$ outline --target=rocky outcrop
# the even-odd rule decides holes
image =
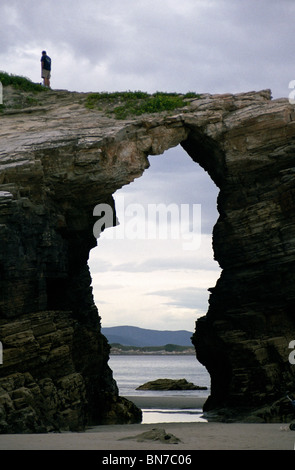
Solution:
[[[120,440],[134,440],[138,442],[153,441],[160,441],[162,445],[163,444],[177,444],[181,442],[181,440],[174,435],[165,431],[165,429],[161,428],[153,428],[149,430],[134,436],[123,438]]]
[[[99,333],[99,329],[91,328],[72,318],[72,312],[60,311],[43,311],[20,316],[8,322],[1,319],[0,326],[0,333],[4,346],[4,357],[0,379],[0,429],[2,433],[21,432],[46,432],[63,430],[80,431],[92,423],[131,423],[141,421],[141,411],[125,399],[118,397],[118,391],[110,370],[107,366],[109,347],[104,337]]]
[[[201,387],[189,382],[185,379],[169,379],[163,378],[165,379],[155,379],[157,380],[147,382],[141,386],[137,387],[137,390],[193,390],[207,390],[207,387]]]
[[[206,366],[211,376],[211,395],[205,406],[206,410],[226,407],[233,410],[245,407],[251,411],[279,400],[287,390],[295,392],[294,367],[289,361],[289,342],[295,338],[294,293],[295,269],[295,156],[295,109],[286,99],[272,100],[268,90],[235,95],[203,95],[198,99],[188,100],[186,107],[169,114],[147,115],[118,122],[101,111],[84,107],[86,95],[60,91],[43,93],[33,108],[7,109],[1,116],[0,181],[0,337],[3,347],[3,363],[0,367],[0,427],[2,432],[32,432],[56,429],[80,429],[89,423],[132,422],[140,420],[140,411],[120,397],[108,365],[109,346],[100,331],[100,318],[92,297],[91,280],[87,263],[89,252],[97,243],[93,235],[93,208],[100,203],[114,204],[112,195],[117,189],[139,177],[149,165],[147,155],[157,155],[180,143],[194,161],[202,166],[220,189],[218,200],[219,217],[213,232],[214,254],[222,269],[221,277],[211,292],[208,313],[197,321],[193,341],[198,359]],[[265,420],[275,419],[280,413],[278,406],[271,416],[263,414]]]

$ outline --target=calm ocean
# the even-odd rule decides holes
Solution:
[[[136,356],[110,355],[109,365],[113,372],[113,376],[117,383],[120,396],[169,397],[197,397],[206,398],[210,393],[210,378],[208,373],[204,367],[196,360],[195,356],[190,356],[140,355]],[[185,410],[175,409],[171,410],[167,409],[143,410],[143,423],[170,422],[185,421],[183,422],[203,421],[201,416],[202,412],[200,409]],[[184,391],[140,391],[135,389],[139,386],[148,381],[154,380],[160,378],[179,379],[184,378],[188,381],[200,386],[206,386],[208,390]]]

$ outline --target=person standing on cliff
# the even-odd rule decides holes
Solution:
[[[51,67],[51,58],[47,55],[46,51],[42,51],[41,64],[41,77],[43,78],[44,82],[44,86],[50,88]]]

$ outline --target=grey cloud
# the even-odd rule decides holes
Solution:
[[[193,287],[186,287],[173,290],[163,290],[155,291],[145,295],[154,295],[159,296],[171,299],[164,302],[165,305],[170,305],[175,307],[193,309],[191,310],[196,310],[196,309],[204,311],[204,315],[208,308],[208,300],[209,294],[206,289],[197,288]]]
[[[190,75],[189,82],[194,77],[196,91],[205,91],[215,86],[216,91],[238,91],[267,86],[272,83],[273,77],[265,74],[265,67],[267,71],[277,60],[281,62],[282,53],[287,50],[287,43],[292,36],[290,31],[286,32],[285,20],[291,29],[293,27],[288,15],[295,9],[290,2],[249,2],[213,1],[209,2],[196,2],[189,18],[181,18],[168,10],[164,22],[156,12],[153,16],[151,10],[143,16],[138,15],[137,20],[139,24],[138,40],[129,52],[127,62],[123,54],[119,60],[114,61],[112,71],[116,73],[116,67],[127,72],[137,67],[139,71],[151,70],[162,84],[162,75],[170,72],[169,85],[176,77],[177,89],[187,82],[186,76]],[[231,83],[231,89],[226,87],[226,83]]]
[[[20,1],[16,0],[4,1],[3,9],[1,13],[3,25],[9,25],[14,17],[13,25],[6,28],[8,32],[13,28],[14,33],[10,43],[16,46],[23,46],[27,43],[39,42],[41,51],[46,44],[54,46],[59,49],[71,50],[76,57],[80,59],[85,58],[97,62],[110,55],[116,46],[119,33],[113,34],[116,30],[111,8],[109,15],[104,15],[99,8],[101,4],[110,5],[114,2],[92,1],[53,0],[49,3],[35,0]]]
[[[99,260],[99,255],[98,257],[95,261],[95,265],[94,263],[91,263],[91,270],[92,274],[98,273],[105,272],[112,270],[113,266],[113,265],[111,261],[107,261],[100,259]],[[99,248],[95,248],[97,254],[97,250],[99,250]]]
[[[80,74],[87,73],[85,67],[104,64],[112,84],[118,88],[128,83],[130,89],[136,88],[139,83],[154,91],[161,89],[165,91],[235,92],[269,87],[273,88],[275,96],[286,96],[288,83],[293,78],[292,49],[295,6],[293,1],[251,0],[246,2],[226,0],[183,0],[179,2],[172,0],[127,0],[123,2],[118,0],[54,0],[47,2],[32,0],[2,0],[0,22],[2,34],[1,57],[9,53],[14,55],[18,49],[27,45],[43,48],[46,44],[66,54],[70,51],[74,59],[84,64]],[[77,75],[71,85],[78,89],[79,79]]]
[[[201,204],[202,220],[202,224],[201,229],[203,234],[211,234],[218,217],[217,206],[217,201],[218,189],[214,184],[207,173],[197,164],[193,162],[183,149],[180,146],[170,150],[163,155],[155,157],[150,157],[150,166],[143,176],[117,193],[126,196],[126,204],[136,202],[146,205],[163,203],[168,204],[189,204],[191,208],[193,204]]]
[[[123,289],[124,287],[123,285],[119,284],[102,285],[97,283],[93,283],[95,284],[92,284],[92,287],[97,290],[99,297],[99,292],[102,291],[118,291],[119,289]],[[109,303],[104,301],[103,301],[103,303]],[[102,303],[101,299],[99,302]]]
[[[159,271],[176,270],[195,271],[199,270],[214,271],[220,271],[218,264],[211,259],[198,259],[197,254],[189,258],[176,257],[166,258],[154,258],[152,257],[144,261],[124,263],[119,264],[115,265],[109,266],[107,270],[110,271],[137,272],[135,273],[144,272],[152,272]]]

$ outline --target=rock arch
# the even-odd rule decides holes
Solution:
[[[2,415],[1,432],[28,432],[55,429],[78,429],[91,422],[130,422],[141,419],[139,410],[119,397],[108,363],[109,346],[100,332],[100,319],[92,298],[91,281],[87,263],[89,252],[96,244],[92,231],[94,221],[92,208],[99,203],[113,203],[112,194],[119,188],[140,176],[148,165],[147,155],[157,155],[180,143],[188,154],[206,170],[220,190],[218,201],[219,218],[213,230],[213,252],[223,272],[211,294],[207,315],[197,321],[193,341],[198,359],[208,368],[212,382],[211,396],[204,408],[208,410],[223,407],[248,413],[281,399],[287,389],[295,392],[294,367],[289,361],[288,345],[295,335],[294,298],[295,263],[294,160],[295,143],[294,110],[287,100],[271,100],[268,90],[236,95],[203,95],[197,100],[191,100],[186,108],[173,115],[146,116],[128,121],[115,121],[96,111],[89,111],[71,94],[56,92],[64,101],[48,109],[45,117],[35,108],[28,119],[24,119],[24,113],[3,115],[1,123],[2,140],[5,144],[1,150],[0,175],[1,246],[0,251],[0,340],[3,345],[3,363],[0,367],[0,403]],[[277,416],[285,416],[289,413],[280,400],[279,406],[270,411]],[[270,412],[258,411],[259,419],[272,420]]]

